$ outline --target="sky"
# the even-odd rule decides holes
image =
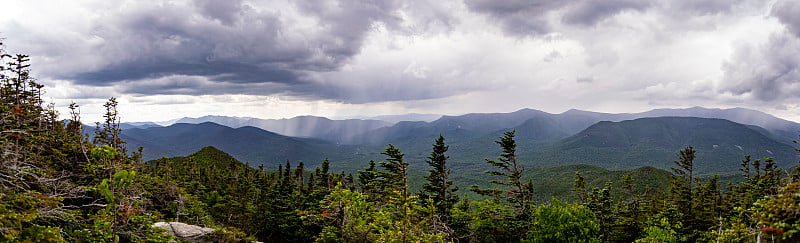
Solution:
[[[0,34],[7,52],[31,55],[33,76],[46,87],[46,96],[63,115],[70,102],[79,103],[83,121],[101,121],[102,105],[109,97],[117,97],[122,122],[157,121],[208,115],[277,118],[311,115],[340,118],[412,113],[428,113],[454,115],[476,112],[510,112],[527,107],[557,114],[572,108],[602,112],[638,112],[658,108],[681,108],[699,106],[714,108],[742,107],[763,111],[789,120],[800,121],[800,0],[725,0],[559,0],[461,0],[301,0],[195,0],[155,1],[121,0],[82,0],[54,3],[48,0],[5,0],[0,3]]]

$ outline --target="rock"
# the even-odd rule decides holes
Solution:
[[[181,241],[200,242],[200,243],[211,242],[205,239],[205,235],[214,231],[214,229],[195,225],[191,225],[183,223],[177,222],[157,222],[152,225],[153,228],[159,228],[167,230],[168,234],[175,236]]]

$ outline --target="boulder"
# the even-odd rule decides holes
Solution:
[[[177,222],[156,222],[151,227],[165,229],[167,233],[176,237],[181,241],[200,242],[200,243],[209,242],[204,236],[214,231],[214,229],[195,225],[191,225],[183,223]]]

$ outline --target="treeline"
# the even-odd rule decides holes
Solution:
[[[190,156],[142,162],[142,150],[129,151],[121,139],[116,100],[112,98],[105,105],[104,123],[98,125],[93,137],[83,134],[78,105],[70,104],[71,120],[59,120],[51,104],[45,104],[41,98],[43,86],[30,77],[27,55],[7,55],[0,45],[0,192],[0,242],[167,242],[174,239],[161,230],[149,227],[156,221],[177,221],[217,228],[207,239],[218,242],[244,242],[256,240],[270,242],[659,242],[797,242],[800,238],[800,170],[782,171],[771,158],[753,160],[746,156],[740,165],[744,182],[720,186],[718,177],[700,178],[693,173],[695,152],[692,146],[678,152],[669,191],[641,190],[630,175],[624,177],[621,188],[587,188],[584,176],[576,172],[573,189],[578,201],[562,202],[555,199],[545,202],[533,201],[533,186],[538,178],[523,178],[525,170],[517,159],[514,131],[507,132],[496,141],[502,151],[498,158],[486,160],[490,187],[472,186],[469,190],[483,196],[482,200],[470,200],[464,190],[454,187],[447,163],[447,145],[441,136],[433,142],[431,152],[426,161],[430,168],[421,191],[409,191],[408,163],[400,149],[390,144],[382,154],[386,156],[383,162],[371,161],[355,175],[330,171],[330,161],[312,170],[299,161],[295,166],[288,161],[275,171],[253,168],[210,146]]]

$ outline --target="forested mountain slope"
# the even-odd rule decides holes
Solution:
[[[294,161],[305,161],[310,164],[318,164],[326,158],[341,160],[350,160],[361,156],[356,148],[349,146],[342,146],[318,140],[288,137],[253,127],[232,128],[213,123],[207,122],[199,124],[190,124],[180,123],[165,127],[153,127],[142,129],[138,128],[123,130],[121,137],[126,140],[129,147],[134,148],[141,146],[146,152],[143,158],[150,159],[165,157],[186,156],[206,146],[213,146],[228,152],[238,159],[249,162],[253,165],[262,164],[271,165],[267,168],[272,168],[287,160]]]
[[[797,138],[797,133],[800,132],[800,123],[793,122],[770,115],[760,111],[741,108],[719,109],[715,109],[700,107],[694,107],[683,109],[656,109],[639,113],[618,113],[620,114],[594,112],[577,110],[570,110],[561,114],[567,114],[587,116],[600,121],[617,121],[630,120],[639,118],[672,116],[673,117],[691,117],[724,119],[738,123],[757,126],[763,128],[780,141],[785,143],[789,143]]]
[[[774,157],[781,167],[793,166],[798,158],[790,146],[770,138],[748,126],[720,119],[681,117],[658,117],[616,122],[600,122],[575,135],[569,137],[538,151],[527,151],[523,156],[538,162],[542,166],[547,167],[560,164],[585,163],[612,169],[626,169],[644,166],[653,166],[659,168],[668,168],[675,157],[675,151],[691,145],[697,150],[697,170],[702,173],[736,173],[741,159],[746,155],[750,155],[754,158]]]
[[[568,164],[590,164],[609,169],[630,169],[647,166],[665,169],[671,165],[676,151],[687,146],[694,146],[698,151],[699,173],[735,173],[739,162],[746,154],[756,158],[774,157],[780,166],[788,166],[798,159],[789,146],[765,135],[763,129],[719,119],[680,117],[645,118],[618,122],[599,122],[572,136],[567,132],[570,128],[551,116],[541,116],[541,112],[534,112],[534,117],[527,120],[505,119],[504,124],[520,123],[515,126],[490,132],[477,133],[463,128],[479,127],[479,123],[457,122],[448,123],[441,121],[439,129],[423,122],[402,122],[395,125],[390,139],[374,145],[345,145],[311,139],[287,137],[252,127],[231,128],[212,123],[192,124],[177,124],[166,127],[133,128],[123,131],[122,136],[132,148],[140,146],[145,148],[145,160],[161,157],[185,156],[206,146],[214,146],[230,153],[239,160],[246,161],[253,165],[264,164],[266,168],[273,169],[286,160],[303,161],[311,165],[317,165],[326,158],[332,160],[336,169],[351,171],[364,167],[370,159],[379,160],[382,146],[390,143],[402,148],[412,167],[421,166],[432,142],[440,133],[447,138],[453,154],[451,160],[455,170],[470,178],[483,171],[483,159],[495,157],[498,151],[493,141],[506,129],[516,131],[521,160],[530,168],[550,167]]]

